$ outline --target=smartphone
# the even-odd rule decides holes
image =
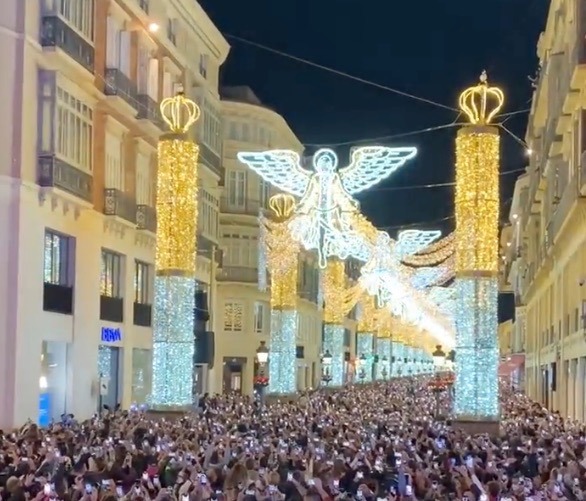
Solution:
[[[468,456],[465,461],[465,463],[468,468],[472,468],[474,465],[474,459],[472,456]]]
[[[406,496],[410,497],[411,496],[413,495],[413,490],[411,485],[406,485],[405,492]]]
[[[122,486],[117,486],[116,488],[116,492],[118,497],[123,497],[123,491]]]
[[[201,485],[206,485],[207,483],[207,479],[206,475],[202,475],[204,474],[200,475],[200,479],[199,480]]]
[[[361,473],[360,471],[356,473],[356,478],[359,479],[363,479],[364,475],[362,471]]]
[[[401,466],[402,462],[402,460],[400,459],[396,459],[396,466]]]
[[[182,501],[189,501],[189,495],[182,495]]]
[[[292,481],[293,479],[293,475],[290,471],[287,475],[287,481]]]
[[[333,485],[335,489],[338,489],[339,487],[339,481],[340,480],[336,479],[333,481]]]
[[[311,478],[307,480],[307,484],[310,486],[314,486],[315,484],[315,483],[314,479]]]
[[[87,483],[85,485],[85,491],[87,494],[91,494],[93,490],[93,488],[91,484]]]
[[[149,476],[147,472],[144,472],[142,475],[142,479],[143,481],[147,481],[149,480]]]
[[[44,485],[44,494],[48,496],[49,495],[51,494],[51,485],[47,483],[47,484]]]

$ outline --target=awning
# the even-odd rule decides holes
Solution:
[[[515,371],[523,366],[525,361],[525,354],[513,354],[505,357],[503,361],[500,362],[498,372],[498,377],[510,377]]]

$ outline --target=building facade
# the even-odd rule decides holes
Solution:
[[[277,192],[271,186],[237,160],[236,155],[239,151],[259,151],[269,149],[291,149],[301,154],[304,148],[282,116],[263,105],[248,87],[228,87],[222,89],[222,114],[224,138],[223,146],[225,174],[225,182],[220,205],[220,245],[223,252],[223,262],[218,274],[216,309],[221,318],[215,322],[216,332],[214,367],[208,389],[212,392],[236,391],[248,394],[252,393],[256,350],[262,341],[269,345],[270,323],[270,291],[260,292],[258,286],[259,212],[267,210],[269,198]],[[317,307],[318,274],[315,261],[308,254],[300,260],[298,278],[299,304],[299,328],[297,338],[297,381],[299,390],[312,387],[319,381],[319,361],[321,346],[321,313]]]
[[[152,332],[152,293],[155,233],[156,144],[163,127],[157,106],[161,99],[172,95],[181,87],[200,104],[203,114],[195,134],[201,148],[200,163],[199,280],[208,284],[214,273],[210,259],[218,242],[219,184],[222,174],[218,70],[228,54],[228,44],[194,0],[132,0],[36,1],[6,0],[2,5],[5,16],[0,47],[7,74],[0,84],[0,101],[10,117],[0,138],[0,227],[5,237],[0,248],[0,319],[0,363],[4,369],[0,385],[0,427],[11,427],[31,418],[43,423],[68,411],[81,418],[94,414],[100,404],[129,406],[132,402],[143,403],[150,391]]]
[[[546,27],[538,43],[540,70],[536,82],[526,136],[530,165],[516,183],[512,208],[509,216],[511,231],[508,251],[504,252],[509,282],[515,295],[517,305],[513,340],[526,350],[526,390],[531,397],[564,415],[582,420],[586,418],[585,392],[586,362],[585,314],[586,252],[586,116],[584,95],[586,88],[586,51],[583,41],[586,34],[586,2],[582,0],[573,1],[555,0],[551,4]]]

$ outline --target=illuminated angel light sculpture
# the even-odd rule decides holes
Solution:
[[[287,150],[274,150],[262,152],[239,152],[237,158],[258,174],[266,181],[285,192],[300,198],[290,225],[292,235],[308,250],[317,250],[320,268],[325,269],[328,257],[349,258],[363,240],[354,223],[353,215],[359,212],[358,203],[352,196],[375,185],[389,176],[417,154],[417,149],[412,147],[395,148],[379,146],[356,148],[351,155],[351,163],[338,171],[338,157],[332,149],[320,149],[313,157],[314,172],[304,169],[300,164],[300,158],[297,153]]]

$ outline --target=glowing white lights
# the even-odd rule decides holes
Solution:
[[[457,345],[456,384],[454,411],[460,417],[478,417],[498,419],[500,413],[498,385],[498,362],[499,354],[497,328],[498,279],[494,277],[463,277],[457,279],[457,300],[458,304],[456,341]]]
[[[352,153],[350,165],[338,171],[338,158],[335,152],[329,149],[320,149],[313,157],[314,172],[301,168],[299,155],[294,152],[285,150],[275,150],[263,152],[241,152],[237,155],[239,160],[247,165],[265,180],[281,190],[301,198],[296,208],[296,213],[290,224],[292,234],[308,250],[317,250],[319,257],[319,266],[325,269],[327,257],[333,256],[345,259],[352,255],[352,251],[362,242],[362,238],[354,226],[353,216],[358,212],[358,203],[352,196],[373,186],[389,176],[417,154],[416,148],[395,148],[376,146],[356,148]]]
[[[335,387],[341,387],[344,383],[344,356],[345,352],[344,347],[344,328],[342,325],[332,324],[324,324],[324,337],[323,348],[324,352],[329,351],[332,357],[332,361],[330,367],[331,375],[332,379],[329,385]]]
[[[269,372],[269,392],[276,394],[287,395],[295,393],[297,389],[296,382],[296,338],[298,322],[298,312],[294,310],[273,310],[271,312],[271,330],[270,349]]]
[[[373,332],[360,332],[357,338],[356,355],[360,361],[359,374],[358,381],[367,383],[372,381],[373,373],[374,352],[373,348],[374,336]],[[360,377],[360,373],[364,370],[364,377]]]
[[[192,394],[194,342],[193,334],[196,280],[190,277],[172,276],[155,276],[155,282],[153,332],[153,360],[152,405],[157,406],[183,406],[190,405],[193,400]]]
[[[377,338],[376,343],[376,347],[378,359],[376,379],[381,380],[387,379],[393,377],[391,361],[392,360],[391,343],[391,338]]]

